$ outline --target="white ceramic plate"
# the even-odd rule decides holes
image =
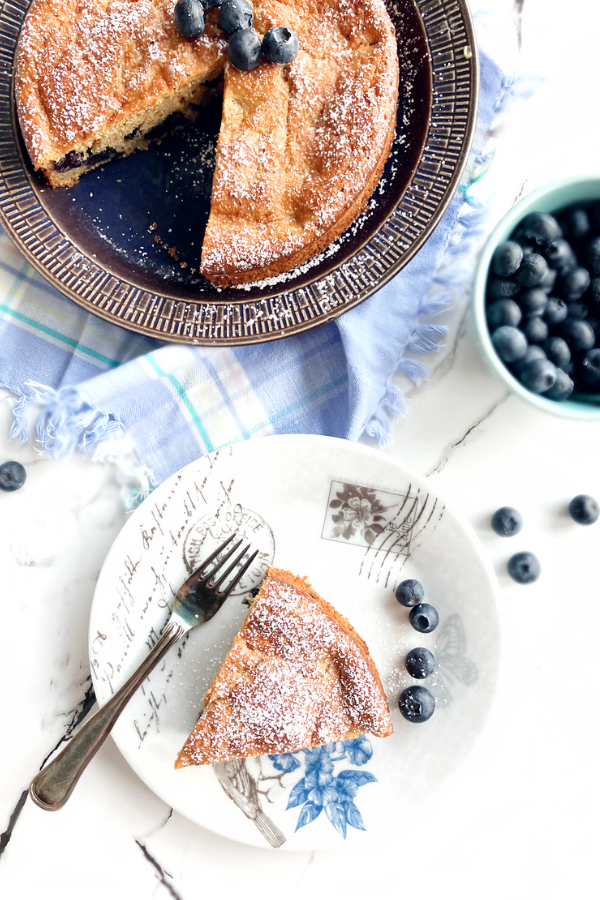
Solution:
[[[148,652],[167,619],[174,593],[197,565],[234,529],[258,547],[260,563],[210,623],[194,630],[182,644],[172,650],[132,700],[113,731],[114,740],[131,766],[152,790],[183,815],[210,830],[248,844],[303,850],[339,847],[384,830],[392,815],[409,815],[465,757],[481,729],[492,702],[499,659],[499,630],[496,606],[496,578],[473,531],[446,508],[424,479],[382,453],[350,442],[317,436],[276,436],[239,443],[192,463],[161,485],[127,522],[107,557],[96,590],[90,622],[90,658],[95,691],[102,706]],[[246,615],[243,594],[260,583],[266,565],[272,563],[307,577],[319,593],[345,614],[369,646],[389,698],[395,732],[389,739],[366,738],[314,751],[174,771],[173,761],[197,719],[205,692]],[[412,682],[403,666],[406,653],[417,645],[431,648],[439,667],[424,683],[436,697],[436,712],[428,722],[417,725],[403,720],[397,705],[400,692]],[[419,578],[441,618],[436,632],[420,635],[409,624],[408,611],[394,600],[395,584],[407,577]]]

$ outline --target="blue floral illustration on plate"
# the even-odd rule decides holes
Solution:
[[[313,821],[324,811],[331,824],[345,839],[348,825],[356,829],[365,830],[365,826],[360,812],[354,801],[361,786],[378,780],[370,772],[353,769],[344,769],[335,774],[335,764],[347,759],[353,766],[364,766],[374,754],[368,739],[362,735],[355,739],[343,741],[312,749],[279,755],[269,755],[273,765],[281,773],[290,773],[301,767],[300,753],[304,754],[305,774],[291,789],[286,809],[301,807],[295,831]]]

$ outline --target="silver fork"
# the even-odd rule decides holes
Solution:
[[[222,590],[220,588],[250,548],[249,543],[224,571],[219,571],[244,541],[239,539],[208,573],[202,573],[235,538],[235,533],[203,562],[178,591],[174,601],[171,616],[154,648],[136,671],[111,699],[87,721],[57,757],[37,774],[31,783],[29,793],[34,802],[43,809],[51,811],[60,809],[67,801],[82,773],[106,739],[120,714],[137,689],[168,651],[172,647],[193,628],[206,622],[214,616],[248,569],[259,551],[254,552],[241,567],[227,587]]]

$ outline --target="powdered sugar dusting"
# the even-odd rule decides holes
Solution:
[[[329,613],[326,605],[316,599],[308,585],[284,572],[271,569],[265,585],[207,695],[205,710],[182,752],[180,761],[182,765],[211,763],[222,759],[292,751],[344,739],[366,730],[383,737],[392,731],[386,699],[365,646],[345,626],[344,620],[337,622]]]
[[[184,39],[176,32],[173,19],[174,0],[99,0],[83,3],[78,0],[36,0],[23,25],[17,56],[16,93],[20,120],[26,141],[34,162],[61,153],[78,141],[87,140],[111,123],[149,106],[202,74],[213,76],[222,69],[226,43],[211,19],[204,35],[192,42]]]

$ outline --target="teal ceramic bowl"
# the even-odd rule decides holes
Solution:
[[[473,288],[472,309],[475,335],[482,354],[488,366],[506,385],[510,390],[541,410],[566,418],[595,421],[600,419],[600,394],[573,395],[569,400],[559,402],[550,400],[528,390],[516,379],[495,352],[486,321],[486,285],[492,256],[497,246],[509,238],[521,220],[530,212],[545,212],[556,214],[572,205],[590,203],[600,199],[600,176],[588,176],[563,179],[549,184],[533,192],[518,203],[503,217],[490,236],[479,259]]]

